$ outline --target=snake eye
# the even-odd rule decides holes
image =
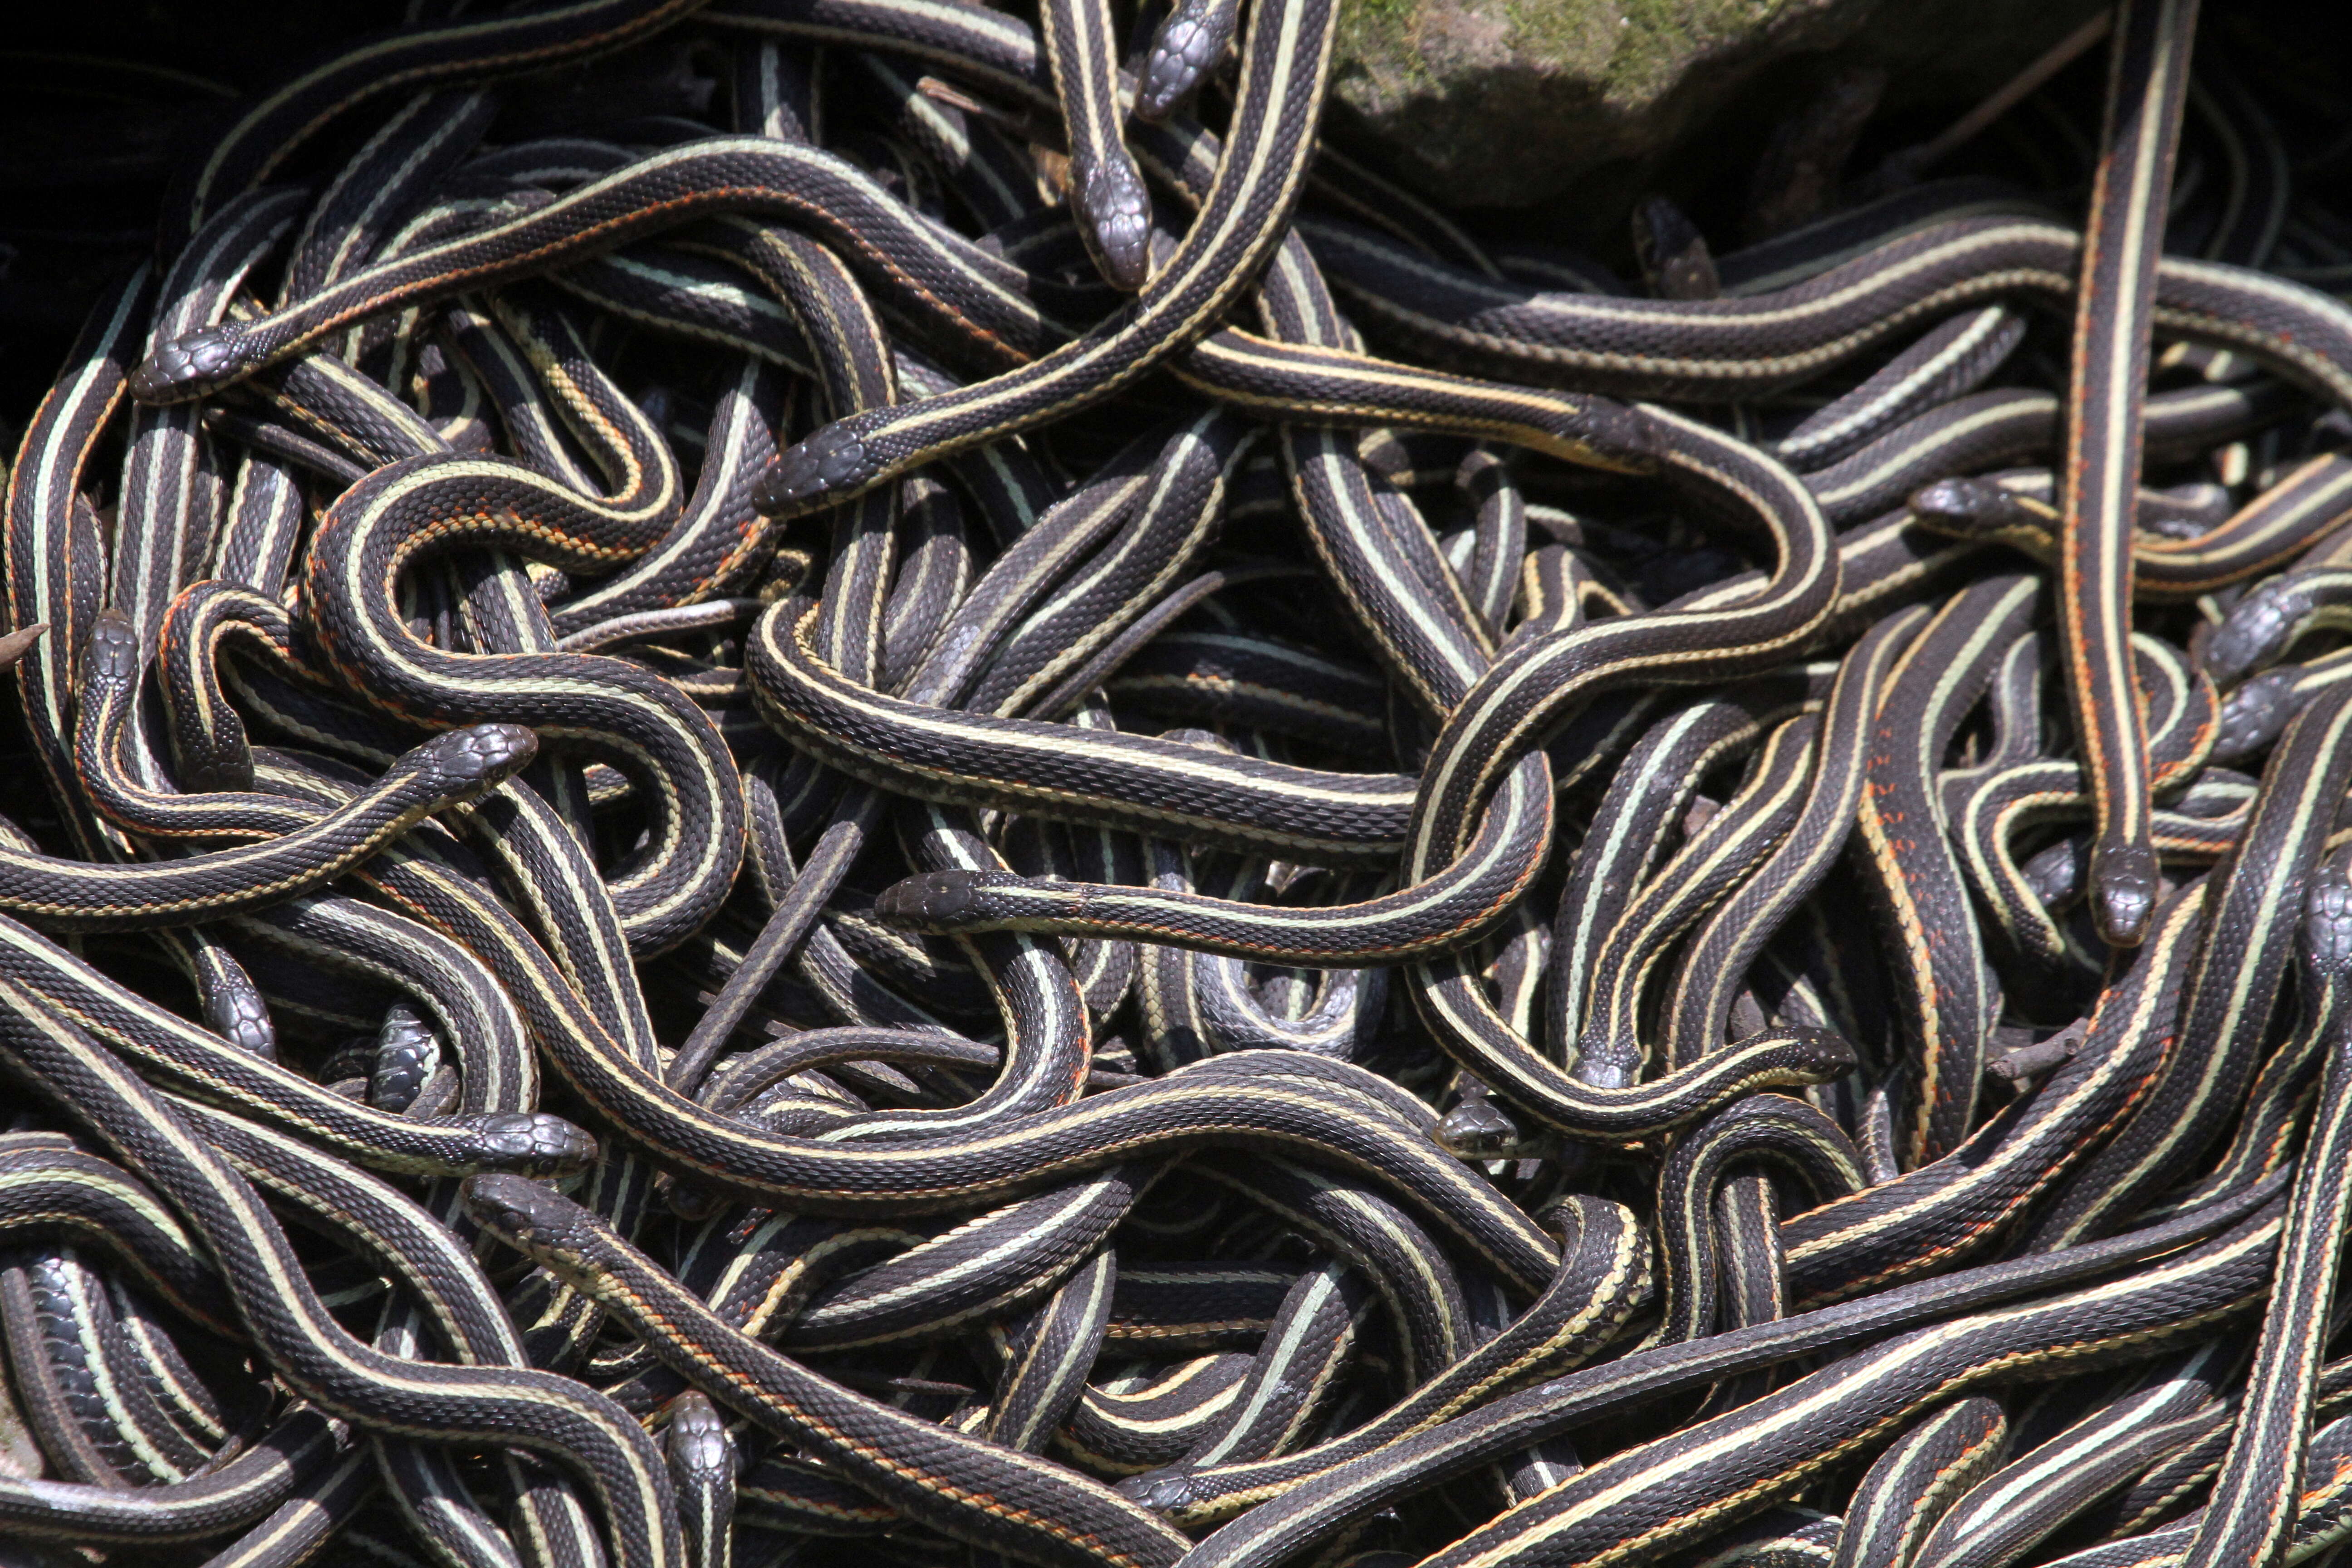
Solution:
[[[484,1151],[481,1163],[507,1172],[531,1176],[563,1176],[583,1170],[597,1157],[598,1144],[593,1136],[563,1119],[543,1112],[493,1113],[480,1117],[476,1125]]]
[[[1081,216],[1080,232],[1106,280],[1123,291],[1132,292],[1143,287],[1150,270],[1150,205],[1148,195],[1130,166],[1117,162],[1091,163],[1074,172],[1070,193]]]
[[[1171,1469],[1129,1477],[1118,1483],[1116,1489],[1146,1509],[1163,1513],[1181,1506],[1188,1500],[1189,1489],[1184,1474],[1181,1470]]]
[[[242,357],[238,351],[241,334],[234,324],[226,322],[181,335],[160,345],[129,379],[131,396],[144,403],[170,403],[185,401],[218,388],[240,367]]]
[[[794,510],[830,492],[848,488],[871,469],[864,444],[846,431],[829,426],[779,455],[760,480],[752,499],[756,510],[772,516]]]
[[[473,725],[459,732],[461,749],[474,773],[486,779],[502,778],[527,764],[536,753],[538,742],[535,733],[523,726],[503,723]]]
[[[537,751],[537,735],[526,727],[503,723],[488,723],[449,731],[425,743],[416,752],[418,766],[457,785],[488,786],[512,775],[531,761]]]
[[[1637,408],[1596,396],[1588,400],[1575,421],[1574,435],[1594,460],[1603,466],[1631,472],[1647,472],[1657,468],[1657,439],[1649,421]]]
[[[119,612],[110,609],[100,613],[94,622],[83,650],[83,677],[114,682],[128,680],[138,673],[137,639],[129,619]]]
[[[958,870],[922,873],[905,879],[885,889],[876,898],[875,912],[884,922],[917,930],[933,922],[953,921],[971,906],[977,883],[974,873]]]
[[[1442,1117],[1433,1131],[1435,1142],[1458,1158],[1472,1161],[1505,1158],[1518,1148],[1522,1136],[1520,1129],[1507,1115],[1486,1100],[1477,1099],[1457,1105]]]

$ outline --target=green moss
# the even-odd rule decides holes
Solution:
[[[1604,75],[1608,96],[1613,100],[1647,98],[1656,91],[1710,31],[1696,13],[1706,8],[1685,0],[1626,0],[1627,37]]]
[[[1647,99],[1664,89],[1680,72],[1692,55],[1722,39],[1749,33],[1783,9],[1788,0],[1617,0],[1625,22],[1622,39],[1602,75],[1607,97],[1621,102]]]
[[[1608,97],[1622,101],[1642,100],[1660,89],[1696,47],[1721,28],[1769,6],[1770,0],[1500,0],[1515,51],[1603,84]]]
[[[1359,72],[1384,84],[1431,87],[1438,81],[1420,46],[1419,21],[1424,5],[1450,4],[1474,8],[1491,6],[1507,25],[1514,53],[1601,83],[1610,99],[1638,102],[1663,89],[1692,52],[1714,37],[1740,29],[1776,10],[1785,0],[1340,0],[1339,51],[1343,71]]]
[[[1420,86],[1433,80],[1416,46],[1415,25],[1420,0],[1341,0],[1338,21],[1337,52],[1342,69],[1352,66],[1377,79],[1402,79]]]
[[[1512,46],[1518,53],[1556,65],[1564,65],[1582,73],[1597,73],[1607,61],[1612,33],[1624,31],[1616,23],[1621,7],[1612,0],[1503,0],[1502,11],[1510,26]]]

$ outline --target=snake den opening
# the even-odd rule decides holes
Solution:
[[[95,0],[20,15],[0,56],[0,1568],[2257,1568],[2352,1559],[2352,28],[2288,0],[358,0],[338,6]]]

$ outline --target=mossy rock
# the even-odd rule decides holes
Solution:
[[[1774,118],[1830,73],[1848,67],[1882,67],[1889,75],[1888,106],[1976,97],[1998,85],[2096,10],[2098,0],[1342,0],[1335,130],[1436,200],[1462,207],[1545,203],[1590,184],[1601,207],[1621,207],[1626,192],[1674,182],[1669,154],[1680,147],[1752,148]]]

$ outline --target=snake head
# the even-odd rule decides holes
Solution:
[[[1738,1047],[1758,1043],[1772,1043],[1780,1046],[1785,1053],[1780,1059],[1804,1076],[1807,1082],[1831,1082],[1858,1067],[1860,1057],[1853,1044],[1835,1030],[1803,1026],[1774,1026],[1735,1043]]]
[[[466,1178],[460,1188],[460,1198],[469,1215],[489,1232],[534,1260],[554,1266],[581,1256],[583,1242],[593,1236],[597,1221],[590,1212],[539,1183],[514,1173],[483,1173]]]
[[[1638,408],[1606,398],[1591,396],[1580,399],[1581,407],[1565,422],[1560,434],[1580,449],[1580,459],[1595,467],[1628,473],[1654,473],[1658,468],[1658,444],[1651,422]]]
[[[2305,963],[2321,974],[2336,977],[2352,972],[2352,881],[2339,855],[2326,856],[2315,869],[2305,897],[2305,920],[2300,934]]]
[[[1918,489],[1908,498],[1907,508],[1919,521],[1940,531],[1966,535],[1978,532],[1985,512],[1981,492],[1989,488],[1979,480],[1965,478],[1943,478]]]
[[[84,684],[127,685],[136,679],[139,671],[138,641],[131,621],[118,611],[110,609],[99,613],[84,645],[81,675]]]
[[[260,993],[248,982],[242,984],[215,984],[207,987],[203,1005],[207,1026],[244,1052],[268,1060],[278,1060],[277,1042],[272,1020]]]
[[[2276,578],[2253,587],[2230,610],[2206,644],[2202,655],[2204,666],[2217,686],[2229,689],[2275,662],[2285,647],[2306,605],[2290,578]]]
[[[725,1195],[708,1187],[665,1173],[657,1184],[656,1191],[674,1215],[693,1224],[699,1224],[715,1217],[728,1206],[729,1201]]]
[[[1101,277],[1113,287],[1129,294],[1141,289],[1150,273],[1150,203],[1135,166],[1126,161],[1084,158],[1073,161],[1069,182],[1070,204],[1077,218],[1079,233]]]
[[[1166,1513],[1183,1506],[1192,1500],[1187,1473],[1180,1468],[1171,1467],[1127,1477],[1117,1483],[1115,1489],[1141,1507],[1156,1512]]]
[[[1968,539],[1992,538],[2021,530],[2047,535],[2053,521],[2006,487],[1983,479],[1959,477],[1939,479],[1912,493],[1906,505],[1917,521],[1943,534]]]
[[[536,1177],[564,1177],[583,1172],[598,1158],[598,1142],[591,1133],[550,1112],[488,1112],[470,1119],[480,1148],[476,1163],[488,1169]]]
[[[1220,62],[1232,38],[1232,11],[1210,8],[1205,14],[1181,5],[1160,25],[1139,75],[1134,109],[1135,117],[1150,124],[1162,121],[1190,97]],[[1222,15],[1224,26],[1216,26],[1213,18]]]
[[[2087,838],[2072,835],[2045,847],[2026,860],[2019,869],[2025,885],[2047,911],[2061,911],[2079,900],[2088,878],[2089,848]]]
[[[430,777],[454,799],[468,798],[487,790],[522,769],[535,757],[538,743],[535,733],[526,727],[506,723],[483,723],[448,731],[423,743],[412,754],[421,773]]]
[[[853,431],[839,424],[824,427],[777,456],[757,483],[751,500],[756,510],[766,516],[788,516],[812,510],[831,496],[862,487],[878,468]]]
[[[2224,699],[2217,723],[2212,753],[2213,762],[2225,765],[2236,765],[2272,744],[2300,708],[2293,690],[2302,671],[2292,668],[2268,670],[2239,685]]]
[[[1597,1026],[1579,1042],[1573,1073],[1578,1081],[1601,1089],[1622,1089],[1631,1088],[1639,1079],[1641,1066],[1638,1048],[1630,1041],[1614,1037],[1607,1029]]]
[[[129,378],[129,389],[134,399],[145,404],[171,404],[187,401],[216,390],[240,377],[247,370],[241,330],[233,323],[225,322],[180,335],[159,345]]]
[[[708,1396],[691,1389],[671,1402],[664,1450],[674,1475],[694,1475],[731,1481],[735,1472],[736,1452],[723,1419]]]
[[[946,870],[922,873],[902,879],[879,892],[873,906],[876,916],[887,924],[907,931],[938,932],[955,930],[976,914],[980,890],[996,884],[1020,885],[1024,879],[1003,873]]]
[[[1433,1131],[1433,1140],[1449,1153],[1466,1162],[1507,1158],[1519,1149],[1523,1133],[1513,1119],[1484,1097],[1463,1100],[1440,1118]]]
[[[437,1037],[410,1007],[395,1003],[387,1008],[376,1038],[373,1062],[369,1076],[368,1099],[380,1108],[398,1111],[407,1111],[441,1064],[441,1047]]]
[[[1801,1038],[1824,1073],[1823,1082],[1853,1071],[1860,1065],[1861,1057],[1854,1044],[1842,1034],[1832,1029],[1802,1027],[1790,1031]]]
[[[2121,840],[2103,840],[2093,848],[2091,905],[2095,929],[2109,946],[2136,947],[2142,940],[2154,910],[2159,888],[2158,863],[2151,847]]]

